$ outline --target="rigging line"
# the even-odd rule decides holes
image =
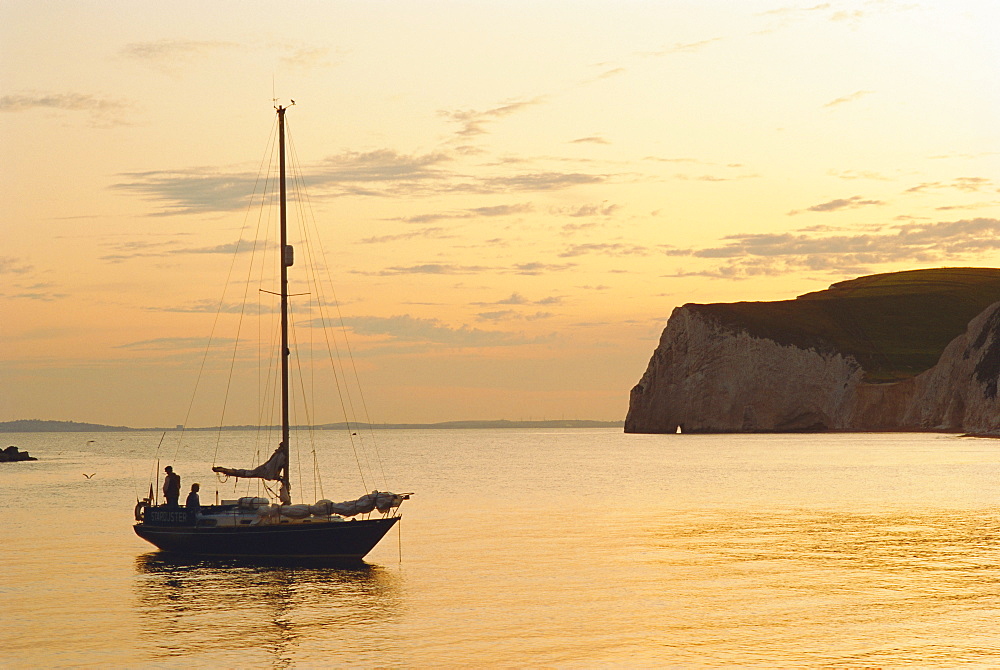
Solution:
[[[273,207],[267,207],[269,200],[273,205],[274,195],[273,188],[270,190],[266,187],[274,182],[276,139],[278,126],[275,120],[266,156],[270,159],[267,165],[264,187],[260,198],[253,244],[251,251],[237,325],[237,330],[233,348],[217,439],[213,464],[217,460],[219,446],[232,386],[244,320],[247,316],[247,311],[255,261],[259,260],[258,282],[262,284],[267,265],[266,261],[267,253],[266,235],[262,235],[262,229],[267,230],[267,224],[273,222]],[[258,380],[257,389],[259,408],[266,406],[261,402],[260,391],[261,382],[260,371],[264,368],[259,363],[262,356],[260,331],[261,319],[258,318],[258,335],[257,341],[258,349]],[[261,429],[257,430],[255,442],[254,463],[260,458]],[[264,425],[262,421],[262,415],[258,415],[258,426]],[[261,304],[258,299],[258,317],[261,312]],[[247,493],[252,482],[247,482]],[[266,242],[261,244],[262,236]],[[270,216],[265,219],[265,212]]]
[[[297,379],[302,390],[302,398],[301,402],[305,416],[307,426],[311,424],[311,417],[303,383],[303,375],[301,367],[301,359],[297,354],[298,346],[294,318],[294,309],[289,309],[289,332],[292,339],[292,351],[297,351],[294,357],[295,366],[298,371]],[[302,460],[298,440],[296,440],[296,464],[298,471],[298,475],[300,486],[304,480],[302,473]],[[293,402],[290,403],[293,412],[296,411],[297,405]],[[294,385],[289,385],[290,392],[294,389]]]
[[[340,320],[345,346],[353,371],[354,381],[368,428],[372,446],[383,480],[385,486],[387,482],[373,424],[369,415],[362,386],[349,340],[346,335],[346,328],[336,295],[336,290],[329,272],[329,264],[324,262],[323,266],[327,272],[327,277],[333,299],[332,303],[336,308]],[[323,259],[325,260],[326,254],[322,244],[322,237],[319,233],[318,228],[309,198],[308,191],[302,186],[302,196],[297,200],[308,209],[310,216],[302,216],[303,221],[311,222],[316,234],[315,236]],[[356,414],[354,407],[353,395],[349,393],[348,402],[351,408],[351,414],[357,424]],[[317,292],[322,295],[323,283],[316,277],[313,281],[317,287]],[[310,264],[314,268],[319,268],[321,264],[312,259]],[[297,163],[297,156],[294,145],[291,145],[291,151]],[[337,345],[337,360],[342,360],[339,350],[339,345]],[[307,253],[312,254],[312,248],[307,246]],[[364,454],[367,462],[368,451],[363,449]],[[344,374],[345,384],[348,376]],[[369,463],[369,468],[373,470]]]
[[[316,274],[317,264],[310,244],[305,244],[306,252],[311,273],[307,273],[317,294],[322,329],[332,370],[337,387],[342,412],[347,424],[348,436],[364,488],[368,490],[368,486],[357,447],[353,439],[351,425],[356,419],[351,395],[346,376],[343,376],[344,386],[340,386],[342,375],[338,374],[334,361],[340,359],[338,346],[334,337],[332,348],[327,316],[323,307],[323,287]],[[289,130],[286,124],[286,141],[289,147],[289,155],[291,167],[293,189],[296,195],[296,201],[299,212],[300,233],[304,239],[309,240],[307,221],[311,218],[315,229],[315,217],[306,217],[302,209],[309,200],[308,192],[302,183],[297,152]],[[350,413],[344,401],[345,394],[350,408]],[[362,448],[361,454],[367,462],[367,455]],[[337,350],[338,356],[334,356],[333,349]],[[312,209],[308,207],[310,214]]]
[[[280,339],[280,324],[275,320],[265,338],[263,327],[265,319],[258,319],[257,376],[258,376],[257,403],[258,408],[256,441],[255,446],[259,450],[262,444],[270,445],[277,402],[277,390],[279,381],[275,357],[268,353],[277,350]]]
[[[264,422],[266,403],[273,362],[266,352],[271,351],[272,340],[267,328],[267,321],[263,315],[273,313],[273,299],[265,304],[265,293],[261,288],[264,284],[265,270],[267,266],[267,253],[265,244],[257,276],[258,291],[257,296],[258,309],[256,322],[257,326],[256,351],[256,405],[258,413],[257,420],[258,429],[255,436],[255,453],[258,453],[263,439],[269,438],[269,430],[262,427],[270,425]],[[263,224],[265,240],[272,228],[274,220],[274,195],[272,190],[267,208],[268,218]],[[273,169],[273,156],[269,169]],[[260,231],[256,236],[260,237]],[[267,365],[263,364],[266,359]]]
[[[309,389],[308,394],[305,387],[305,375],[302,370],[302,357],[298,354],[301,350],[296,339],[296,367],[299,373],[299,382],[307,417],[306,424],[309,437],[310,452],[312,459],[312,481],[314,495],[321,495],[322,487],[319,471],[316,447],[316,427],[313,423],[318,420],[318,411],[316,399],[315,348],[315,343],[313,339],[314,330],[310,321],[308,344],[309,363],[307,367],[309,374]],[[308,305],[306,313],[312,315],[315,311],[315,304],[314,297],[310,292],[307,299]],[[314,408],[311,417],[309,410],[310,406]],[[297,332],[293,332],[292,337],[296,337]]]
[[[340,329],[344,336],[344,343],[353,372],[354,380],[371,440],[372,446],[383,482],[383,486],[387,486],[387,481],[373,423],[371,420],[350,342],[346,335],[346,327],[340,307],[340,303],[336,296],[336,290],[330,274],[330,267],[327,262],[322,265],[326,271],[327,279],[333,299],[332,303],[336,310],[340,323]],[[318,229],[314,216],[308,217],[316,231],[316,238],[321,257],[325,260],[327,256]],[[302,193],[303,197],[298,198],[299,202],[304,202],[310,214],[313,212],[308,192],[303,186]],[[322,294],[323,283],[316,278],[315,282],[318,289],[318,293]],[[349,393],[348,399],[353,417],[355,414],[353,404],[353,398]],[[293,143],[291,146],[291,152],[297,164],[297,154]],[[312,268],[317,268],[321,265],[312,259],[311,264]],[[339,353],[339,346],[337,346],[338,360],[342,359]],[[307,248],[308,253],[312,254],[311,248]],[[362,450],[367,455],[368,451]],[[324,322],[326,318],[324,313]]]
[[[253,271],[254,259],[258,257],[258,248],[261,225],[272,170],[276,128],[272,126],[272,132],[269,138],[269,144],[262,159],[258,174],[257,181],[261,181],[261,171],[264,175],[257,214],[253,244],[251,246],[247,280],[244,283],[244,291],[240,306],[240,313],[237,325],[237,330],[233,345],[233,349],[229,373],[218,430],[216,434],[216,443],[213,455],[213,465],[217,463],[219,449],[229,396],[242,329],[243,321],[246,315],[247,299],[249,288],[249,276]],[[248,228],[249,208],[240,235],[240,243]],[[248,207],[252,207],[257,200],[257,190],[256,185]],[[233,266],[239,253],[238,247],[233,260]],[[265,161],[270,158],[265,169]],[[230,280],[227,276],[227,288]]]
[[[257,430],[255,436],[254,452],[252,463],[255,467],[268,459],[273,451],[273,439],[275,415],[279,413],[279,395],[280,381],[274,356],[267,356],[268,365],[267,369],[266,382],[262,390],[258,388],[258,399]],[[274,345],[280,341],[280,323],[275,320],[270,336],[269,345]],[[248,479],[247,484],[248,493],[252,480]],[[259,369],[265,367],[259,363],[262,356],[258,358]],[[275,346],[267,346],[268,351],[274,350]],[[260,492],[259,481],[256,491]]]
[[[309,360],[310,382],[310,400],[318,411],[316,382],[317,378],[316,371],[317,364],[315,355],[316,347],[314,328],[309,328]],[[316,429],[310,422],[310,441],[312,460],[312,469],[314,493],[318,494],[317,499],[323,499],[323,493],[322,478],[320,474],[318,458],[316,447]],[[308,301],[310,315],[316,312],[316,297],[310,294]]]
[[[261,456],[262,446],[265,454],[270,454],[270,448],[274,407],[268,404],[268,398],[273,396],[269,393],[273,389],[271,382],[275,374],[275,360],[269,353],[274,351],[275,333],[281,329],[275,324],[269,340],[265,335],[266,319],[262,318],[265,312],[260,289],[258,293],[257,344],[257,403],[258,413],[254,447],[254,459],[265,459],[269,456]],[[254,258],[257,258],[257,243],[263,240],[257,274],[257,286],[264,286],[266,272],[271,265],[268,260],[270,246],[267,242],[269,233],[277,226],[275,202],[277,198],[276,191],[273,186],[277,169],[275,165],[275,157],[278,147],[272,141],[268,174],[268,182],[273,187],[261,199],[261,209],[255,234]],[[253,272],[253,258],[251,260],[246,287],[250,287],[250,276]],[[277,135],[278,123],[276,119],[274,126]],[[269,313],[273,312],[272,305],[268,305]],[[266,359],[267,365],[261,364]],[[269,406],[271,414],[267,415]]]
[[[305,375],[302,370],[301,356],[296,355],[296,368],[298,372],[298,380],[302,396],[302,404],[306,418],[306,423],[312,460],[313,490],[314,494],[320,493],[322,489],[321,477],[319,473],[316,446],[316,428],[314,424],[316,417],[314,413],[310,411],[310,407],[315,408],[315,397],[314,375],[310,367],[310,376],[313,383],[312,394],[308,394],[305,387]],[[301,463],[304,459],[300,457],[298,465],[300,470],[300,483],[305,481],[301,471]],[[299,345],[296,339],[295,344]]]
[[[353,398],[349,386],[347,376],[342,373],[338,374],[337,368],[334,362],[342,358],[339,354],[339,349],[334,338],[331,348],[329,320],[326,316],[322,298],[317,301],[323,333],[327,347],[327,352],[331,362],[331,366],[337,385],[339,398],[342,412],[347,423],[347,433],[356,461],[364,488],[368,491],[368,486],[362,465],[363,459],[369,472],[374,472],[367,454],[362,445],[359,456],[359,450],[353,439],[355,433],[352,429],[352,424],[357,424],[357,419],[353,404]],[[311,283],[317,294],[322,295],[323,286],[317,279],[315,258],[311,245],[306,244],[306,250],[311,272],[310,278]],[[304,238],[309,239],[308,227],[303,226],[301,230]],[[333,353],[332,348],[338,348],[337,356]],[[300,220],[305,221],[308,217],[302,216]],[[343,403],[346,395],[347,406]],[[343,379],[344,386],[340,386]]]
[[[294,368],[298,371],[298,381],[302,389],[302,395],[301,402],[306,419],[306,425],[311,425],[311,418],[309,408],[309,401],[303,385],[302,362],[301,358],[298,354],[299,346],[295,317],[295,306],[289,299],[288,304],[288,333],[291,338],[289,345],[290,349],[295,352]],[[298,484],[305,490],[305,479],[302,475],[302,454],[299,448],[299,440],[295,439],[295,465],[298,472]],[[293,398],[289,398],[289,405],[293,413],[297,412],[298,406]],[[289,395],[295,392],[295,384],[289,384],[288,389]],[[290,450],[292,445],[288,444],[284,446]],[[282,262],[284,262],[284,253],[282,253]],[[297,425],[301,422],[295,421],[293,424]],[[286,126],[286,142],[287,140],[287,124]],[[315,479],[314,486],[313,493],[315,493]]]
[[[175,458],[180,449],[180,442],[189,422],[200,384],[222,312],[227,289],[235,267],[243,237],[243,233],[246,229],[249,218],[261,179],[261,174],[265,161],[272,152],[270,146],[274,141],[276,134],[276,126],[272,126],[271,135],[263,156],[259,165],[253,189],[246,208],[239,238],[233,253],[222,294],[216,312],[211,330],[199,368],[194,389],[182,426],[177,438],[177,446],[175,452]],[[218,442],[213,459],[213,465],[218,452]]]
[[[347,423],[347,430],[349,442],[352,449],[364,489],[368,490],[367,480],[362,462],[363,459],[371,472],[371,466],[363,449],[359,452],[358,448],[353,439],[351,427],[356,421],[354,413],[350,390],[345,376],[338,374],[337,368],[334,362],[335,358],[331,345],[328,320],[320,302],[319,309],[320,315],[319,319],[322,326],[323,334],[335,381],[338,391],[338,397],[341,407],[341,411]],[[332,348],[336,347],[335,339]],[[347,405],[345,405],[345,395],[347,399]]]
[[[315,446],[316,430],[314,423],[316,419],[315,411],[316,403],[315,373],[313,331],[311,326],[308,331],[309,335],[307,348],[309,357],[307,366],[310,389],[306,389],[306,374],[303,369],[302,364],[301,348],[297,338],[298,334],[295,304],[289,301],[289,332],[294,345],[292,350],[295,354],[295,368],[298,374],[297,379],[301,393],[301,401],[305,416],[305,429],[308,434],[310,452],[312,457],[312,482],[314,496],[320,489],[317,483],[318,469],[316,450]],[[297,464],[299,471],[299,481],[304,491],[305,479],[302,473],[302,465],[303,459],[301,453],[297,448]],[[308,291],[306,314],[312,314],[314,296]]]
[[[331,360],[340,362],[341,372],[337,379],[342,398],[345,393],[350,412],[344,411],[345,418],[348,422],[349,437],[353,438],[355,433],[351,428],[351,423],[359,424],[358,415],[354,405],[354,395],[350,388],[350,380],[343,365],[343,359],[337,339],[333,337],[333,347],[330,346],[330,319],[326,312],[325,287],[319,276],[318,267],[325,266],[329,278],[329,265],[325,261],[325,253],[322,254],[323,264],[317,261],[312,245],[307,245],[306,250],[310,260],[311,282],[320,298],[318,302],[321,319],[324,324],[324,336],[327,340],[327,347]],[[322,250],[322,240],[308,193],[301,175],[301,170],[297,170],[294,182],[300,214],[301,230],[304,238],[309,239],[310,222],[319,246]],[[354,384],[367,420],[371,424],[364,401],[364,392],[354,363]],[[353,356],[350,349],[350,342],[346,335],[346,327],[341,316],[341,331],[348,352],[353,364]],[[369,461],[368,451],[364,447],[364,441],[361,437],[361,451],[370,472],[376,472]],[[382,475],[384,484],[385,477],[376,441],[372,432],[372,442]],[[294,143],[290,143],[294,164],[298,167],[298,156]],[[339,311],[339,304],[331,278],[329,284],[334,297],[333,301]],[[339,386],[340,378],[344,381],[343,389]],[[331,349],[336,349],[335,357]],[[352,447],[356,448],[351,438]],[[334,365],[335,377],[337,369]],[[373,430],[370,424],[368,430]]]
[[[240,337],[242,333],[242,327],[246,316],[248,299],[250,290],[250,281],[253,271],[253,260],[256,254],[259,237],[260,224],[264,207],[264,201],[262,197],[260,211],[258,215],[258,224],[254,242],[252,248],[250,265],[244,285],[243,296],[241,302],[240,309],[230,362],[219,425],[217,433],[215,455],[213,462],[217,456],[226,414],[228,407],[231,389],[234,376],[239,349]]]
[[[310,396],[313,406],[318,408],[317,399],[317,376],[316,372],[317,366],[316,353],[315,328],[309,328],[309,348]],[[313,481],[314,491],[317,495],[317,499],[325,499],[316,446],[316,428],[310,424],[310,441],[312,460]],[[308,300],[310,316],[317,312],[317,297],[310,294]]]

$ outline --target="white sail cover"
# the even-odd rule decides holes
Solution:
[[[259,478],[269,480],[280,480],[281,472],[285,464],[285,456],[282,448],[280,445],[266,462],[253,469],[244,469],[228,468],[217,466],[212,468],[213,472],[221,473],[230,476],[241,478]]]
[[[389,492],[372,491],[371,493],[354,500],[335,503],[328,500],[321,500],[309,507],[313,515],[320,516],[335,514],[343,516],[354,516],[358,514],[367,514],[376,509],[383,514],[394,508],[399,506],[406,497],[404,494],[396,494]]]
[[[300,519],[310,516],[321,517],[335,515],[346,517],[369,513],[376,509],[383,514],[399,506],[403,500],[408,499],[408,494],[396,494],[389,492],[374,491],[355,500],[335,503],[329,500],[321,500],[312,505],[304,504],[289,504],[262,506],[257,509],[257,515],[265,519],[273,519],[279,516]]]

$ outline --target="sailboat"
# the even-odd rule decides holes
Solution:
[[[276,105],[278,132],[279,173],[279,215],[280,351],[280,388],[281,440],[266,462],[254,468],[213,467],[212,471],[225,478],[256,479],[277,484],[276,500],[258,496],[246,496],[213,504],[193,507],[157,503],[151,483],[149,496],[136,504],[134,532],[140,537],[164,551],[196,556],[284,559],[324,559],[357,561],[365,557],[400,519],[399,507],[410,495],[375,490],[354,500],[336,503],[323,499],[313,504],[292,504],[290,475],[289,356],[289,302],[288,271],[293,265],[293,251],[287,240],[286,152],[285,121],[286,106]]]

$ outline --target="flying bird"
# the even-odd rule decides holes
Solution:
[[[83,476],[88,479],[88,480],[92,478],[96,473],[89,474],[83,473]]]

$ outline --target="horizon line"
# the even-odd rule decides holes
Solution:
[[[424,423],[420,422],[349,422],[345,421],[314,424],[298,424],[290,427],[299,431],[304,429],[323,430],[359,428],[380,429],[463,428],[522,427],[611,427],[624,426],[624,419],[614,420],[580,419],[529,419],[525,420],[494,419],[490,420],[456,420]],[[279,429],[278,425],[259,426],[252,424],[236,424],[221,426],[190,427],[178,424],[173,427],[136,427],[61,420],[18,419],[0,422],[0,432],[154,432],[158,431],[167,432],[230,430]]]

